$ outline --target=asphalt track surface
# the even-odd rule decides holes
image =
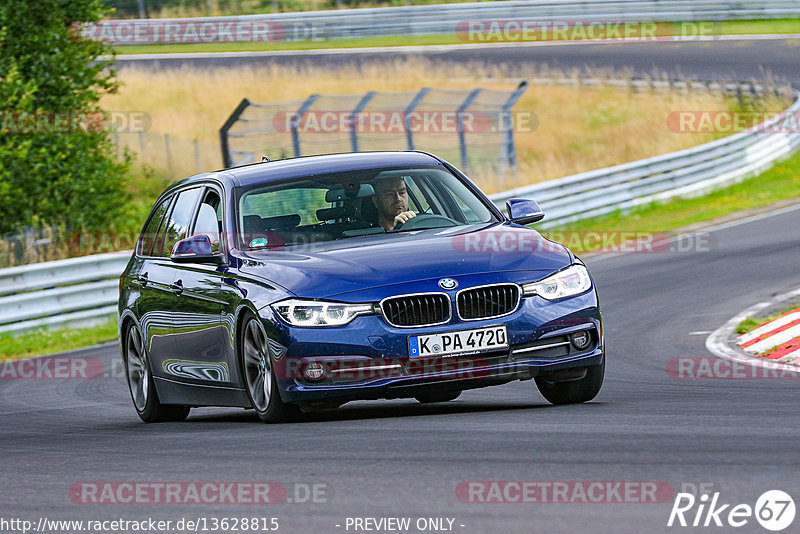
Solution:
[[[796,380],[692,380],[672,378],[666,371],[672,357],[712,357],[705,348],[705,336],[743,308],[800,286],[800,205],[772,215],[713,230],[668,251],[599,256],[588,259],[603,305],[608,360],[606,383],[595,401],[581,406],[548,406],[531,381],[466,392],[452,403],[425,406],[404,400],[354,403],[296,424],[269,426],[259,423],[253,413],[236,409],[195,409],[187,422],[150,425],[140,423],[132,407],[115,346],[95,347],[70,356],[99,358],[105,373],[95,379],[0,379],[0,480],[3,490],[0,519],[103,519],[276,517],[285,533],[344,533],[347,517],[444,517],[454,519],[453,530],[467,534],[524,533],[731,531],[731,527],[666,528],[673,496],[658,503],[480,504],[460,501],[455,490],[464,481],[662,481],[676,491],[703,484],[720,494],[720,503],[753,505],[764,490],[781,489],[800,500],[800,421]],[[643,68],[679,66],[683,73],[744,79],[766,66],[798,84],[798,61],[787,41],[711,44],[699,49],[666,43],[653,48],[642,45],[561,47],[557,55],[548,50],[502,51],[502,60],[550,61],[563,67],[571,61]],[[70,499],[70,488],[81,482],[279,482],[287,488],[290,502],[271,505],[77,504]],[[297,502],[296,485],[322,483],[327,493],[315,503]],[[752,519],[736,532],[766,532]],[[471,53],[443,53],[445,60],[468,60]],[[785,532],[796,531],[800,518]]]
[[[458,533],[583,532],[589,524],[592,532],[666,532],[668,519],[673,499],[657,503],[479,504],[459,501],[455,489],[463,481],[662,481],[677,492],[688,485],[711,484],[723,503],[754,503],[765,490],[780,489],[800,499],[799,463],[800,415],[796,408],[798,380],[675,379],[666,370],[671,357],[711,356],[703,346],[707,335],[739,310],[800,285],[800,204],[780,213],[708,232],[659,252],[598,256],[588,259],[603,305],[608,359],[606,383],[595,402],[558,408],[547,404],[530,381],[466,392],[456,401],[431,407],[404,400],[352,403],[301,423],[271,426],[261,424],[252,413],[237,409],[194,409],[187,422],[145,425],[137,420],[120,370],[117,346],[104,346],[72,355],[100,357],[107,376],[89,380],[1,380],[0,387],[3,517],[58,519],[224,517],[261,516],[280,518],[280,533],[343,533],[346,517],[451,517]],[[328,502],[257,505],[75,504],[68,495],[72,484],[88,482],[271,481],[285,484],[292,500],[296,482],[326,484]],[[766,532],[752,520],[737,532]]]
[[[325,66],[335,68],[405,57],[424,57],[436,62],[475,63],[510,66],[521,76],[539,74],[543,68],[559,69],[568,72],[575,69],[581,72],[631,72],[636,76],[654,75],[702,80],[763,81],[770,78],[800,88],[800,39],[777,36],[761,36],[692,42],[637,42],[593,44],[573,42],[559,44],[527,43],[522,45],[450,46],[420,47],[361,51],[354,49],[323,51],[266,52],[230,54],[226,57],[212,54],[176,55],[167,59],[148,56],[118,56],[118,65],[122,69],[131,67],[161,69],[187,67],[215,69],[245,66],[256,67],[271,65]]]

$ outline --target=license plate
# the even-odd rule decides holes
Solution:
[[[477,329],[418,336],[412,336],[408,337],[409,349],[409,356],[413,358],[418,357],[437,357],[470,354],[494,350],[508,347],[506,326],[496,326]]]

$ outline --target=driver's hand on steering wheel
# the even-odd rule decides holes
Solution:
[[[394,219],[394,223],[395,227],[402,224],[406,222],[410,219],[416,217],[416,213],[412,211],[406,211],[397,215]]]

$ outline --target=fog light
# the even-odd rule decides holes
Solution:
[[[582,331],[574,333],[569,337],[574,348],[580,351],[584,350],[588,348],[591,342],[591,334],[587,331]]]
[[[314,362],[306,364],[304,371],[304,377],[309,380],[317,380],[321,379],[324,375],[324,368],[322,364]]]

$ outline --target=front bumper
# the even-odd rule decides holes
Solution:
[[[454,318],[449,323],[433,327],[403,328],[392,327],[380,316],[361,316],[345,327],[311,328],[290,327],[272,315],[268,308],[262,309],[262,319],[268,328],[278,384],[284,402],[333,404],[356,400],[413,397],[421,392],[471,389],[526,379],[559,371],[602,364],[604,357],[601,316],[595,292],[591,290],[585,294],[555,302],[536,297],[523,298],[518,309],[505,317],[487,320],[465,321]],[[505,324],[508,334],[509,347],[498,351],[438,358],[409,358],[408,336],[465,330]],[[592,344],[582,352],[567,342],[569,334],[583,330],[591,331]],[[304,370],[310,362],[320,363],[326,371],[324,377],[316,381],[305,378]]]

